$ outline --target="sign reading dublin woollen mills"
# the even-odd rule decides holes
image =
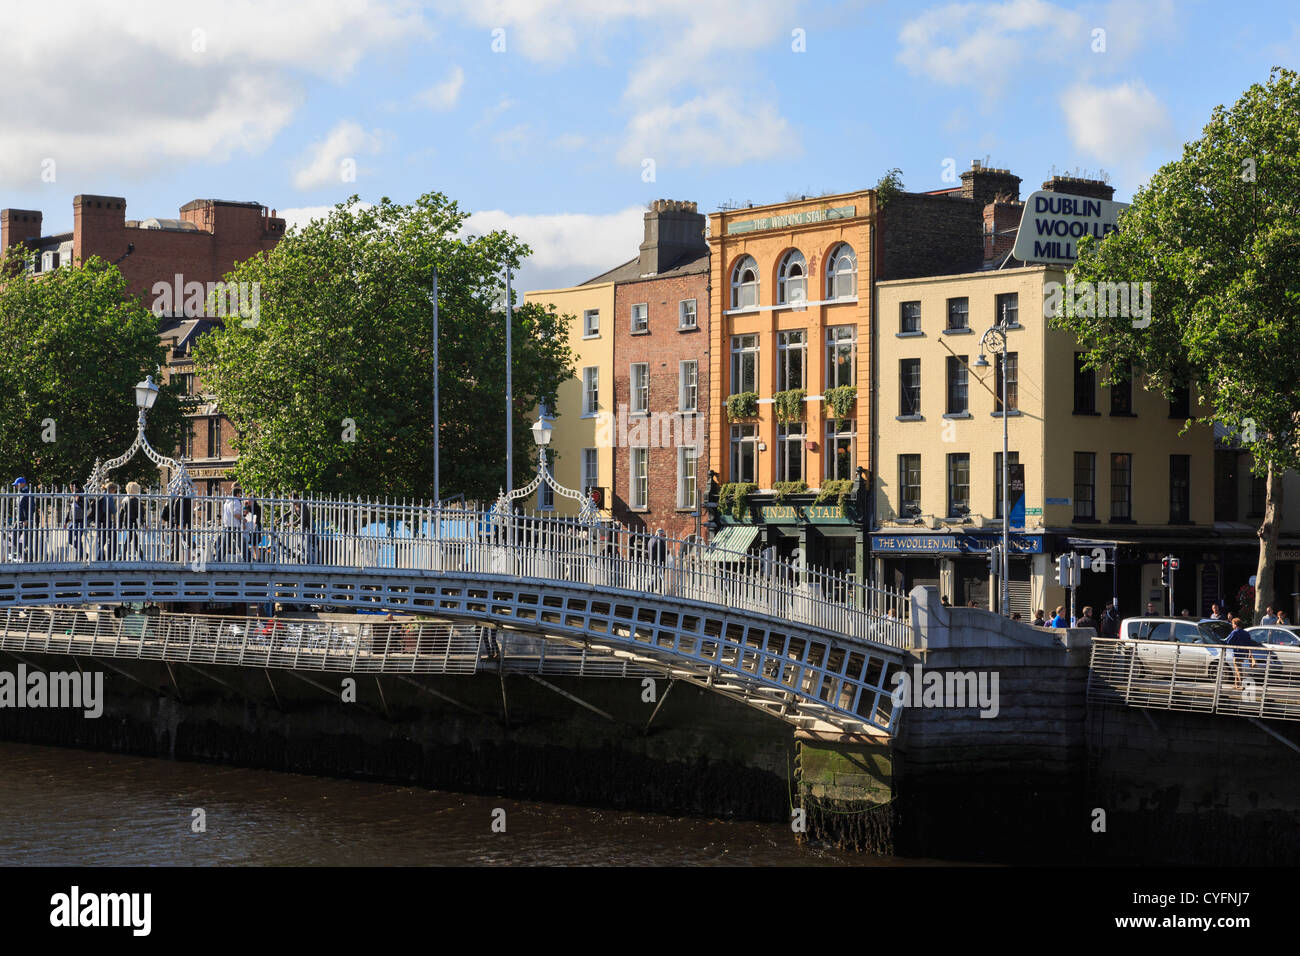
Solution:
[[[1026,199],[1012,255],[1022,262],[1058,264],[1072,264],[1077,257],[1077,240],[1086,235],[1101,239],[1117,229],[1118,215],[1130,204],[1047,191],[1036,191]]]

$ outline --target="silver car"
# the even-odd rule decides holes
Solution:
[[[1214,681],[1222,658],[1222,639],[1213,625],[1220,622],[1200,622],[1182,618],[1138,617],[1122,620],[1119,634],[1123,641],[1133,642],[1132,651],[1136,660],[1136,670],[1161,675],[1173,674],[1176,662],[1178,677]]]

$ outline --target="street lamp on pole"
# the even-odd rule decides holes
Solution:
[[[170,471],[169,492],[193,495],[192,480],[183,462],[158,453],[149,443],[146,434],[147,413],[155,403],[160,390],[151,375],[135,385],[135,400],[138,410],[137,433],[134,441],[124,454],[107,462],[96,461],[90,477],[86,483],[86,491],[102,491],[108,473],[129,461],[138,450],[143,450],[146,456],[159,467],[167,467]]]
[[[1007,383],[1006,365],[1007,355],[1007,341],[1005,328],[999,323],[985,331],[979,342],[979,356],[974,366],[978,368],[988,368],[990,364],[984,355],[986,348],[998,355],[1000,364],[1001,390],[1000,400],[1003,436],[1003,446],[1001,464],[1001,494],[1002,538],[999,573],[1000,580],[999,595],[999,610],[1002,615],[1009,616],[1008,600],[1009,590],[1007,577],[1009,553],[1009,473]]]

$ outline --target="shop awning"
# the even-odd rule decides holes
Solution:
[[[738,554],[746,553],[761,529],[755,525],[730,525],[723,528],[711,539],[709,547],[702,555],[704,560],[721,561],[738,560]]]

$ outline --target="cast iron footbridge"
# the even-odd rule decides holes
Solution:
[[[421,502],[280,496],[245,499],[193,496],[174,483],[169,493],[128,495],[58,492],[0,494],[0,612],[5,615],[0,650],[356,673],[450,673],[482,655],[450,653],[450,638],[376,646],[343,629],[323,639],[286,626],[230,638],[181,616],[163,615],[158,624],[129,635],[109,616],[85,612],[121,604],[260,607],[268,619],[279,609],[395,613],[480,628],[482,634],[524,636],[588,655],[698,684],[803,727],[822,722],[849,732],[891,731],[896,716],[890,695],[910,635],[906,595],[792,561],[648,535],[584,515],[580,520],[498,507],[489,510],[455,509]]]

